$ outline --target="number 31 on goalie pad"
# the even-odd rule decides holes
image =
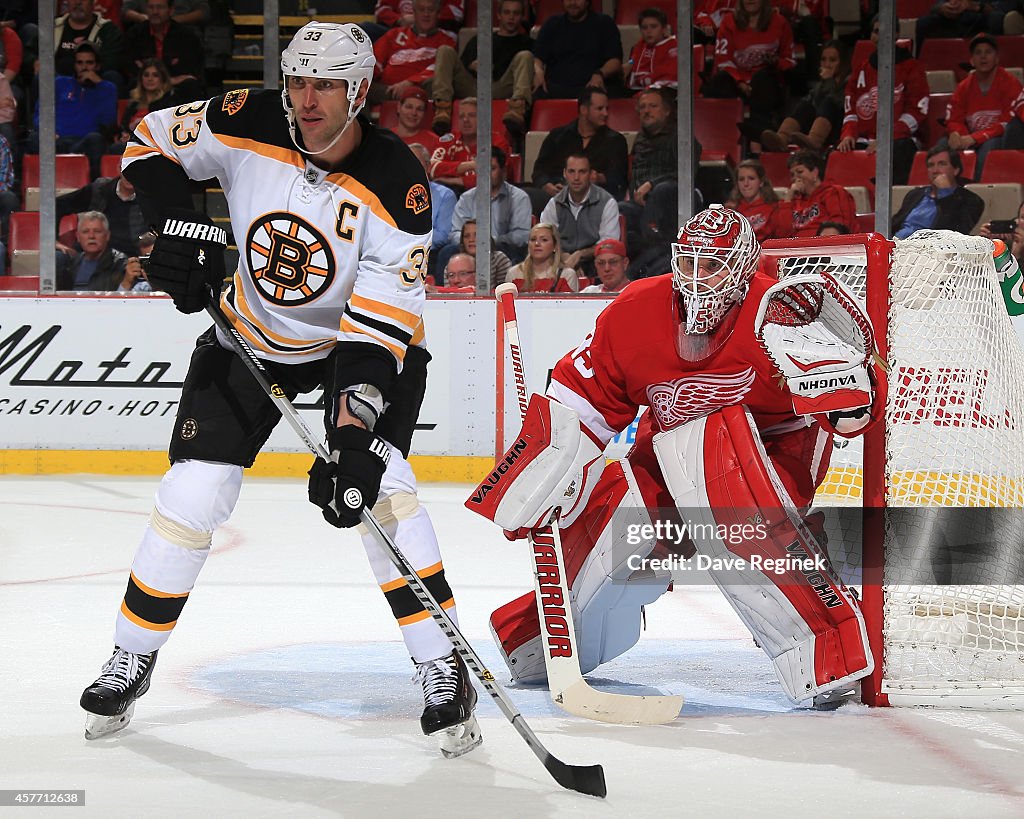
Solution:
[[[874,670],[863,618],[856,602],[836,575],[819,543],[808,529],[767,454],[748,410],[734,405],[655,436],[652,442],[667,486],[685,522],[697,552],[711,559],[710,575],[771,660],[787,695],[796,703],[844,686]]]

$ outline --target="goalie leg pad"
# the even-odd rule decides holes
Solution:
[[[627,651],[639,638],[643,606],[651,603],[667,590],[672,576],[667,572],[636,571],[628,565],[631,554],[646,558],[654,548],[656,541],[627,542],[627,527],[631,524],[649,525],[651,520],[628,461],[619,461],[606,468],[584,511],[574,523],[561,531],[563,553],[577,633],[577,646],[581,670],[586,673]],[[544,682],[546,675],[535,594],[528,593],[495,610],[490,619],[491,630],[514,679],[524,683]]]
[[[748,410],[742,407],[730,407],[656,436],[654,446],[668,487],[675,502],[694,525],[692,539],[698,552],[714,559],[710,575],[771,659],[787,695],[797,703],[843,686],[874,670],[863,619],[858,605],[831,568],[826,555],[805,524],[763,446]],[[722,524],[736,532],[754,516],[763,526],[764,536],[727,543],[718,536]],[[805,561],[799,569],[793,565],[793,557]],[[735,557],[748,562],[742,567],[735,566]]]

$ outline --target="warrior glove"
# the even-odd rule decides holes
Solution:
[[[226,231],[212,223],[207,215],[190,210],[169,209],[146,265],[147,275],[153,288],[168,293],[179,311],[188,314],[203,310],[219,293],[226,274],[224,257],[227,241]]]
[[[352,424],[329,430],[328,442],[331,453],[328,462],[318,457],[309,471],[308,495],[310,502],[322,509],[324,519],[337,528],[351,528],[360,523],[360,515],[365,508],[376,503],[382,478],[391,455],[388,445],[380,438],[369,431]]]

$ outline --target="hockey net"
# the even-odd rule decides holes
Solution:
[[[859,505],[866,511],[854,517],[861,531],[852,531],[848,514],[836,542],[864,544],[863,560],[835,554],[831,536],[829,548],[841,574],[854,585],[863,581],[864,611],[876,661],[875,675],[864,682],[864,699],[871,704],[918,704],[996,708],[1024,708],[1024,425],[1024,353],[1005,311],[988,240],[949,232],[923,231],[893,243],[875,234],[766,242],[764,259],[782,276],[828,270],[863,298],[873,321],[879,350],[890,368],[885,422],[863,438],[837,442],[828,475],[816,498],[816,506]]]

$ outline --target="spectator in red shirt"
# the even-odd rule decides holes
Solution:
[[[743,161],[737,166],[735,186],[727,204],[745,217],[751,225],[759,242],[774,238],[786,238],[790,236],[791,217],[788,211],[779,200],[762,164],[756,160],[749,159]]]
[[[788,160],[792,183],[790,190],[791,195],[789,205],[792,226],[790,235],[798,238],[815,236],[822,223],[827,221],[841,223],[853,230],[857,225],[855,200],[843,186],[821,180],[825,169],[825,159],[818,153],[807,150],[801,150],[794,153]]]
[[[918,145],[916,137],[928,114],[929,90],[926,74],[921,66],[906,47],[898,42],[895,52],[894,98],[892,102],[893,116],[893,184],[906,184]],[[877,51],[859,66],[855,66],[845,87],[843,124],[836,150],[842,152],[863,148],[870,153],[876,150],[878,96]],[[879,25],[877,19],[873,22],[871,40],[877,47]]]
[[[976,174],[980,175],[988,151],[1003,148],[1006,126],[1013,118],[1013,105],[1022,90],[1022,83],[999,65],[998,47],[995,39],[986,33],[974,37],[971,42],[971,64],[974,69],[957,87],[952,96],[946,119],[949,147],[955,151],[973,150],[977,152]]]
[[[385,99],[401,99],[405,91],[412,86],[420,86],[430,94],[437,49],[444,45],[453,46],[458,42],[454,33],[438,29],[439,0],[413,0],[413,25],[392,29],[374,43],[374,54],[376,59],[375,78],[369,91],[368,100],[369,104],[378,104]]]
[[[477,100],[471,96],[460,101],[459,112],[459,121],[460,131],[446,134],[440,138],[439,144],[431,159],[429,174],[430,179],[449,186],[461,194],[464,190],[476,186],[476,160]],[[510,151],[507,142],[496,132],[492,135],[493,143],[508,155]]]
[[[438,146],[439,138],[429,127],[423,127],[425,123],[427,106],[427,94],[420,86],[410,86],[403,93],[397,112],[399,123],[393,130],[407,145],[420,144],[427,148],[431,156]]]
[[[414,21],[413,0],[378,0],[374,10],[375,24],[363,24],[363,28],[369,33],[374,41],[387,32],[387,29],[412,26]],[[465,15],[465,0],[443,0],[439,10],[439,27],[447,30],[456,31],[462,26]]]
[[[742,98],[750,107],[750,117],[742,126],[745,133],[756,141],[762,132],[780,120],[785,99],[784,76],[796,67],[792,30],[788,22],[772,8],[770,0],[739,0],[735,11],[723,17],[716,42],[714,72],[702,88],[702,95],[709,98]]]
[[[677,38],[670,33],[667,17],[661,9],[655,8],[641,10],[638,20],[641,37],[632,50],[624,69],[626,86],[633,91],[639,91],[651,87],[677,87]],[[694,74],[695,82],[700,83],[696,70]]]

